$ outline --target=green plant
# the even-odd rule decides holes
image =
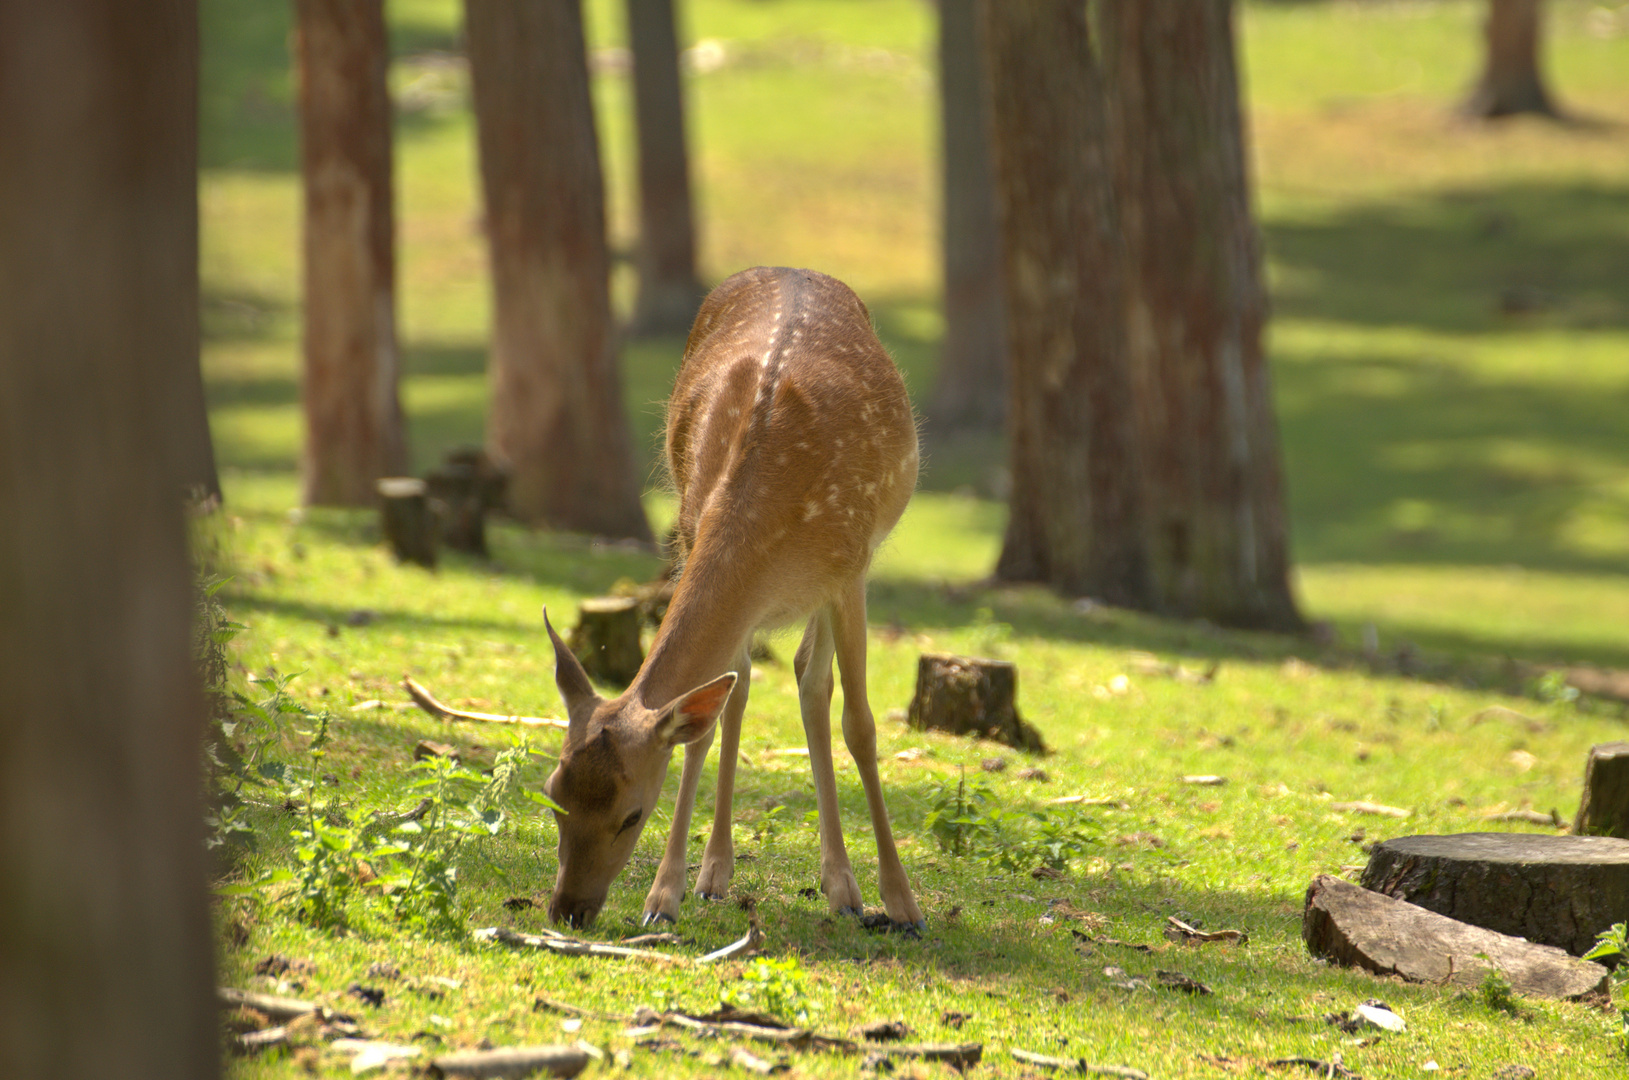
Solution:
[[[381,873],[375,883],[388,898],[394,919],[452,933],[462,929],[463,919],[457,908],[457,860],[467,841],[499,834],[506,820],[505,805],[521,790],[517,782],[520,767],[531,750],[523,738],[513,747],[499,753],[486,780],[452,759],[431,757],[415,764],[412,769],[419,776],[409,787],[424,794],[420,804],[408,819],[393,827],[392,838],[370,849],[369,856]],[[527,798],[545,805],[554,805],[544,796],[526,791]]]
[[[954,785],[943,781],[934,794],[931,808],[923,820],[941,849],[948,854],[976,858],[997,869],[1020,872],[1041,867],[1062,870],[1098,841],[1096,826],[1074,808],[1058,807],[1024,810],[1008,809],[987,781],[966,782],[965,771]]]
[[[796,956],[782,958],[757,958],[748,967],[736,984],[726,989],[722,996],[723,1003],[741,1009],[757,1010],[801,1024],[808,1023],[811,1008],[806,989],[807,975]]]
[[[1476,954],[1488,965],[1478,988],[1478,995],[1484,1006],[1493,1011],[1500,1012],[1516,1018],[1520,1013],[1520,1008],[1510,981],[1503,971],[1485,954]]]
[[[1599,934],[1596,945],[1582,957],[1587,960],[1602,960],[1617,958],[1612,970],[1612,1001],[1618,1008],[1618,1024],[1615,1036],[1622,1051],[1629,1055],[1629,970],[1629,923],[1619,922]]]

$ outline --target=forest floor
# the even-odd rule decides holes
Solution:
[[[1025,1074],[1011,1048],[1139,1068],[1154,1076],[1285,1075],[1270,1062],[1305,1056],[1372,1077],[1440,1071],[1473,1078],[1523,1064],[1545,1077],[1591,1077],[1624,1064],[1611,1017],[1587,1007],[1384,982],[1312,961],[1299,940],[1302,895],[1313,876],[1362,865],[1364,844],[1400,834],[1540,828],[1486,820],[1511,808],[1573,814],[1589,745],[1624,737],[1625,710],[1530,674],[1552,662],[1629,668],[1629,4],[1553,3],[1548,51],[1554,91],[1577,120],[1465,124],[1451,110],[1476,68],[1479,3],[1247,3],[1242,42],[1275,319],[1270,333],[1300,597],[1307,617],[1330,624],[1323,643],[1151,619],[1025,589],[986,588],[1004,520],[1000,444],[931,445],[921,491],[872,573],[871,694],[890,809],[930,927],[921,940],[869,933],[802,894],[819,881],[804,758],[787,636],[754,680],[736,801],[736,900],[752,900],[774,966],[734,960],[710,967],[554,956],[472,941],[469,928],[542,929],[555,867],[553,820],[540,807],[512,797],[494,835],[331,833],[279,804],[327,802],[337,823],[413,807],[426,792],[455,819],[476,785],[412,763],[420,739],[453,745],[476,775],[512,744],[508,730],[441,723],[403,707],[403,672],[469,709],[559,715],[540,607],[570,623],[577,600],[659,571],[654,554],[498,524],[489,562],[448,558],[435,574],[392,563],[368,513],[297,509],[299,193],[284,5],[205,0],[203,213],[206,375],[227,506],[208,536],[230,581],[218,595],[245,630],[231,643],[236,688],[278,706],[240,721],[265,776],[245,789],[254,848],[223,847],[221,981],[329,1002],[376,1037],[438,1049],[586,1040],[645,1075],[714,1075],[727,1044],[662,1031],[662,1046],[641,1048],[620,1023],[534,1009],[541,997],[624,1018],[640,1005],[705,1012],[724,998],[796,1014],[833,1036],[873,1020],[903,1020],[917,1041],[983,1042],[982,1076]],[[931,387],[938,336],[931,6],[916,0],[695,0],[685,6],[705,277],[763,263],[812,266],[849,281],[867,302],[919,403]],[[418,468],[482,437],[488,308],[467,90],[451,0],[393,0],[404,401]],[[924,649],[999,655],[1020,666],[1020,707],[1054,750],[1043,759],[908,729],[900,720]],[[620,3],[587,4],[615,244],[625,251],[633,235],[628,84],[618,65]],[[628,410],[650,463],[652,523],[671,519],[654,450],[680,338],[631,343],[623,352]],[[657,817],[590,936],[634,935],[666,825]],[[746,910],[687,899],[672,952],[696,957],[745,933]],[[302,1050],[232,1059],[234,1076],[346,1070],[346,1058],[313,1037]],[[875,903],[874,855],[858,781],[838,750],[844,820],[862,887]],[[1323,1020],[1377,996],[1406,1018],[1403,1034],[1351,1035]],[[1198,926],[1248,931],[1248,944],[1184,947],[1161,936],[1171,915]],[[423,870],[416,879],[346,890],[346,862]],[[790,1053],[794,1075],[850,1075],[856,1057]],[[1160,985],[1155,970],[1179,970],[1214,991],[1197,997]],[[456,892],[427,887],[438,859],[457,863]],[[1406,820],[1334,808],[1360,800],[1408,810]],[[535,792],[551,764],[533,754],[517,778]],[[1074,811],[1050,801],[1070,794],[1116,801]],[[962,791],[962,849],[943,823]],[[632,276],[624,260],[613,287],[625,310]],[[903,1075],[938,1075],[949,1066],[902,1063]],[[711,821],[710,769],[695,832]],[[384,991],[377,1007],[350,992],[352,983]]]

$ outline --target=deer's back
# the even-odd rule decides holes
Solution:
[[[711,293],[699,311],[668,408],[666,453],[679,500],[678,538],[688,560],[687,576],[701,566],[770,594],[763,621],[797,617],[818,604],[839,583],[863,572],[875,547],[898,520],[915,486],[918,454],[914,419],[902,379],[871,328],[867,311],[854,293],[838,280],[807,270],[759,268],[734,275]]]

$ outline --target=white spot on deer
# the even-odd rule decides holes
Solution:
[[[787,454],[783,453],[777,455],[775,463],[780,466],[783,466],[787,464],[789,459]]]
[[[869,482],[864,485],[864,494],[868,497],[872,496],[876,493],[877,485],[875,482]]]
[[[811,500],[806,502],[804,510],[803,521],[808,522],[820,514],[821,508],[817,501]]]

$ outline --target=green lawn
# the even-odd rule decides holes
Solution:
[[[1309,617],[1334,624],[1333,647],[1075,607],[1037,591],[983,588],[1004,524],[997,448],[950,449],[928,460],[921,491],[873,573],[871,695],[896,829],[931,926],[922,942],[869,935],[798,894],[817,879],[805,762],[769,752],[801,743],[787,636],[754,685],[737,806],[737,894],[756,899],[772,956],[800,958],[816,1025],[835,1034],[866,1020],[903,1018],[922,1040],[983,1040],[987,1075],[1020,1075],[1008,1046],[1181,1076],[1260,1075],[1271,1058],[1340,1054],[1365,1077],[1415,1075],[1428,1060],[1472,1078],[1521,1062],[1547,1077],[1591,1077],[1622,1066],[1598,1011],[1526,1001],[1517,1019],[1444,989],[1382,984],[1309,961],[1298,939],[1301,896],[1312,875],[1363,862],[1360,844],[1389,834],[1477,830],[1485,813],[1519,806],[1572,813],[1588,745],[1623,736],[1622,708],[1535,696],[1519,664],[1577,660],[1629,668],[1629,56],[1629,6],[1553,2],[1548,50],[1555,91],[1580,122],[1463,125],[1450,108],[1475,71],[1480,2],[1263,2],[1244,5],[1243,43],[1274,308],[1271,341],[1300,593]],[[477,709],[557,712],[540,605],[569,622],[577,599],[656,572],[653,557],[500,526],[491,564],[452,560],[435,575],[392,565],[367,514],[289,511],[296,505],[299,209],[285,5],[207,0],[205,18],[203,237],[206,377],[227,495],[228,608],[251,629],[234,644],[245,671],[299,672],[294,697],[335,714],[324,771],[349,812],[413,805],[404,769],[420,737],[452,742],[488,766],[504,732],[444,726],[370,701],[399,702],[402,671]],[[919,0],[700,0],[685,5],[685,36],[722,65],[689,76],[706,277],[764,262],[814,266],[856,286],[919,399],[931,386],[938,335],[931,7]],[[397,928],[359,901],[348,934],[310,930],[277,905],[223,904],[223,982],[267,987],[250,969],[272,952],[314,963],[293,990],[346,1005],[370,1032],[402,1042],[430,1030],[451,1047],[572,1039],[535,996],[622,1013],[663,998],[703,1010],[740,982],[741,963],[695,973],[608,961],[548,959]],[[487,301],[466,78],[454,60],[459,6],[446,0],[394,0],[404,396],[418,465],[482,436]],[[889,714],[909,701],[917,654],[927,648],[1003,654],[1021,665],[1021,706],[1051,743],[1046,783],[978,769],[998,748],[914,733]],[[1125,799],[1080,825],[1098,841],[1053,881],[941,853],[925,819],[963,765],[1015,809],[1074,792]],[[532,808],[462,861],[467,925],[538,926],[540,913],[503,908],[506,897],[546,897],[554,873],[553,823]],[[625,77],[596,78],[615,247],[632,243],[631,138]],[[682,341],[669,338],[624,350],[628,411],[653,461],[661,408]],[[613,893],[598,933],[631,934],[661,846],[658,820]],[[1409,1031],[1362,1043],[1317,1019],[1377,995],[1405,1014]],[[687,901],[682,929],[698,954],[744,932],[740,909]],[[1159,936],[1166,915],[1250,931],[1249,945],[1182,950]],[[1105,966],[1152,979],[1154,968],[1181,969],[1215,989],[1207,998],[1114,986]],[[851,850],[873,902],[863,801],[851,767],[838,774]],[[241,880],[286,861],[288,817],[254,816],[262,847],[236,865]],[[232,1064],[239,1076],[345,1069],[342,1056],[312,1050]],[[638,1075],[713,1075],[713,1043],[698,1057],[634,1049]],[[342,994],[384,958],[405,972],[376,1010]],[[621,3],[591,0],[588,25],[596,51],[621,40]],[[1423,659],[1407,676],[1358,654],[1371,623],[1384,657],[1412,644]],[[1360,798],[1410,809],[1407,822],[1334,812],[1328,804]],[[1104,945],[1078,952],[1067,926],[1160,949],[1153,957]],[[792,1061],[798,1075],[851,1075],[853,1059],[806,1054]],[[579,1034],[610,1051],[631,1047],[620,1025],[590,1021]],[[1164,676],[1148,655],[1195,670],[1221,664],[1210,684]],[[406,986],[430,974],[462,981],[437,999]],[[305,740],[290,721],[274,753],[298,763]],[[1222,788],[1184,786],[1189,773],[1225,774]],[[614,287],[625,309],[633,283],[623,264]],[[671,516],[670,499],[653,491],[652,518]],[[695,832],[711,819],[709,778]]]

